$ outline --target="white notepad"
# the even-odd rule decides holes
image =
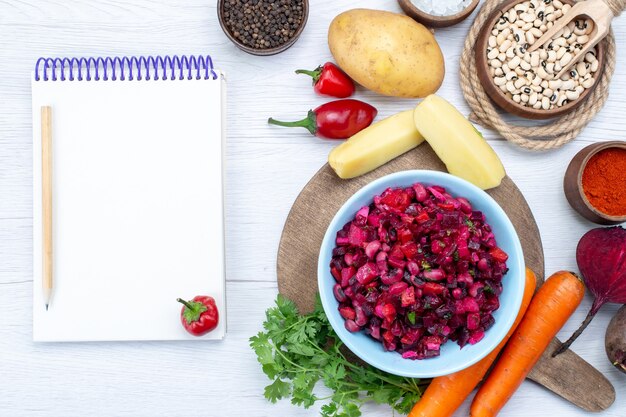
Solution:
[[[222,339],[226,329],[223,220],[223,146],[225,123],[225,76],[212,68],[210,58],[150,58],[146,60],[121,58],[113,60],[40,60],[32,80],[34,208],[33,221],[34,249],[33,340],[38,341],[98,341]],[[54,288],[49,310],[45,310],[42,287],[42,184],[40,107],[52,106],[53,198],[53,262]],[[215,298],[220,316],[218,328],[198,339],[188,334],[181,325],[179,297],[189,300],[196,295],[209,295]]]

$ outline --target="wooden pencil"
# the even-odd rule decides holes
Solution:
[[[46,310],[48,310],[52,294],[53,284],[53,252],[52,229],[52,110],[50,106],[41,106],[41,127],[42,149],[42,182],[43,248],[43,275],[42,279],[43,291],[43,296]]]

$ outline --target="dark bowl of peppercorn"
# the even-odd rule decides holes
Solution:
[[[282,52],[294,44],[301,34],[308,18],[309,4],[308,0],[218,0],[218,15],[220,24],[227,37],[238,47],[245,52],[256,55],[272,55]]]

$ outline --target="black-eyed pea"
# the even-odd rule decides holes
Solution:
[[[508,92],[513,93],[516,91],[514,84],[512,81],[508,81],[506,85],[506,88]]]
[[[490,66],[494,68],[498,68],[502,67],[502,62],[500,60],[496,59],[492,59],[490,62]]]
[[[572,54],[568,52],[563,55],[563,56],[559,61],[560,65],[563,67],[564,67],[571,62],[572,58]]]
[[[579,98],[580,95],[581,94],[576,91],[569,90],[565,92],[567,98],[570,102],[575,100]]]
[[[508,82],[507,81],[505,77],[497,77],[493,79],[495,80],[494,81],[495,85],[499,86],[504,85]]]

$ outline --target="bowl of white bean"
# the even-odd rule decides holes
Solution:
[[[590,95],[604,71],[605,39],[593,48],[564,74],[557,78],[558,74],[564,66],[570,63],[576,53],[583,49],[593,30],[593,24],[589,19],[581,18],[574,21],[554,36],[552,40],[530,54],[527,50],[537,40],[561,17],[570,10],[574,2],[570,0],[511,0],[503,2],[490,16],[482,29],[475,47],[477,74],[489,97],[506,112],[530,119],[546,119],[566,114],[581,105]]]

